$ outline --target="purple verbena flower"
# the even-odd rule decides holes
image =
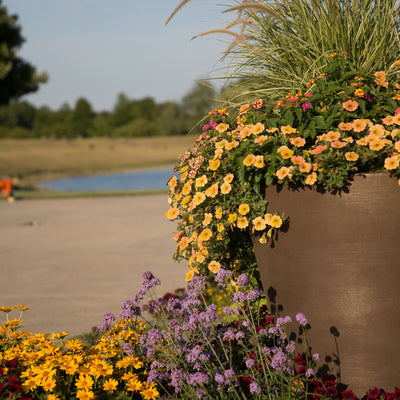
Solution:
[[[250,284],[249,279],[247,275],[245,274],[241,274],[237,279],[237,284],[240,286],[246,286]]]
[[[249,389],[252,394],[257,394],[261,393],[261,386],[260,388],[256,382],[251,382],[249,388]]]
[[[303,326],[306,326],[307,324],[307,320],[304,314],[302,313],[297,313],[296,315],[296,319],[299,324]]]

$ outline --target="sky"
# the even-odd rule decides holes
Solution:
[[[95,111],[110,111],[114,107],[118,94],[122,92],[132,99],[141,99],[150,95],[157,103],[169,100],[179,101],[193,86],[196,80],[221,76],[224,65],[219,62],[229,38],[216,35],[209,35],[191,40],[193,36],[210,29],[222,28],[229,19],[223,12],[224,7],[214,0],[190,0],[165,27],[165,21],[181,0],[3,0],[3,5],[7,7],[9,14],[18,14],[18,22],[22,28],[22,35],[26,40],[17,54],[35,66],[39,73],[45,71],[49,76],[48,82],[40,86],[39,91],[21,98],[38,107],[45,105],[55,110],[67,102],[72,108],[79,97],[87,99]],[[213,82],[218,88],[223,84],[220,78]]]

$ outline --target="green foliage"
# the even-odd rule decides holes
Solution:
[[[9,102],[18,98],[25,94],[38,90],[40,84],[47,81],[47,74],[43,73],[38,75],[35,68],[30,64],[17,56],[18,51],[24,41],[21,35],[21,28],[17,23],[18,16],[8,14],[7,8],[2,5],[0,0],[0,94],[0,105],[8,104]]]

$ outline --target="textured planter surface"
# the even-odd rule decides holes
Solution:
[[[265,197],[268,201],[267,212],[281,212],[289,219],[287,232],[279,232],[273,243],[262,244],[254,237],[254,246],[264,288],[269,295],[271,303],[282,306],[281,316],[291,315],[293,320],[296,313],[301,312],[305,314],[311,327],[307,334],[308,341],[313,351],[321,355],[320,367],[324,369],[328,365],[341,383],[347,384],[358,395],[364,394],[368,388],[377,386],[389,391],[400,386],[400,188],[395,179],[386,174],[375,174],[356,175],[348,189],[339,194],[321,193],[314,189],[302,188],[296,190],[275,186],[266,188]],[[326,356],[331,357],[331,362],[326,362]]]

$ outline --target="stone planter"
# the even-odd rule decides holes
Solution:
[[[268,201],[267,212],[284,214],[288,221],[286,228],[271,242],[261,245],[256,237],[252,239],[264,289],[268,295],[271,306],[276,313],[293,316],[300,311],[305,314],[311,327],[307,334],[307,340],[313,351],[320,354],[319,373],[332,373],[359,396],[375,385],[390,392],[400,385],[400,189],[397,180],[384,173],[357,174],[347,188],[336,194],[308,188],[290,188],[286,186],[271,186],[266,188],[265,197]]]

